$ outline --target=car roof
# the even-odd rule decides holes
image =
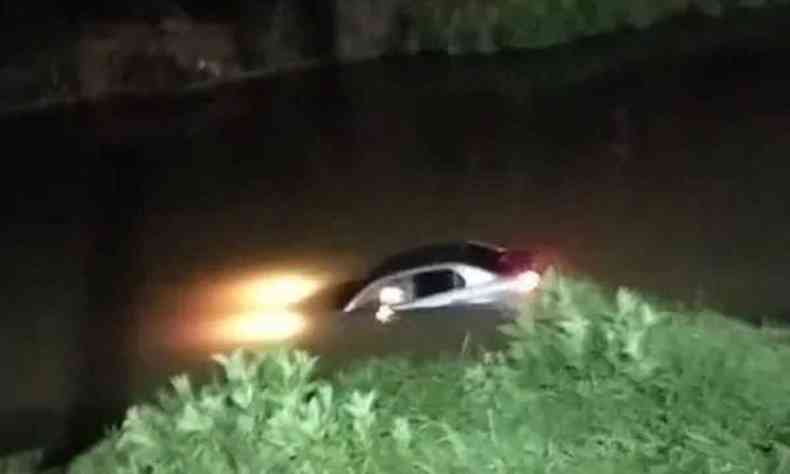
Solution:
[[[380,264],[372,269],[368,276],[368,282],[381,277],[413,268],[452,262],[459,263],[464,263],[494,272],[498,272],[500,268],[500,260],[506,249],[487,243],[475,241],[461,241],[432,244],[418,247],[392,256],[386,259]]]

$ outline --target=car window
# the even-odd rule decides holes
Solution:
[[[400,289],[403,293],[404,302],[410,302],[415,298],[414,283],[412,277],[399,277],[395,278],[386,278],[381,280],[370,286],[361,294],[359,299],[356,304],[356,308],[362,308],[377,307],[379,304],[379,297],[382,289],[388,287],[394,287]]]
[[[422,298],[464,287],[465,285],[463,278],[457,272],[447,269],[435,270],[423,272],[413,276],[414,286],[414,298]]]

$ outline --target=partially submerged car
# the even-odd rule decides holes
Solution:
[[[362,311],[375,313],[377,319],[382,322],[390,322],[397,313],[410,310],[469,305],[489,305],[512,310],[523,297],[537,288],[541,277],[532,254],[523,250],[513,250],[481,242],[463,241],[424,246],[398,254],[387,259],[369,273],[358,291],[351,296],[342,309],[345,313]]]

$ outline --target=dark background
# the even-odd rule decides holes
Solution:
[[[68,2],[57,2],[50,0],[33,0],[25,3],[12,0],[5,0],[1,4],[3,17],[6,22],[26,22],[35,23],[43,19],[64,20],[78,22],[98,18],[144,18],[157,19],[163,16],[185,13],[198,18],[239,18],[239,14],[250,5],[270,6],[276,2],[272,0],[247,1],[243,0],[216,2],[207,0],[201,1],[182,1],[166,2],[159,0],[122,1],[106,2],[87,0]],[[307,0],[297,0],[303,5],[318,8],[321,4],[332,3]]]
[[[625,62],[586,81],[552,88],[550,66],[543,82],[528,64],[573,64],[573,55],[603,48],[596,40],[540,53],[504,53],[489,58],[424,55],[303,71],[180,97],[118,98],[13,115],[2,118],[4,215],[0,260],[7,271],[0,311],[3,338],[0,377],[6,383],[0,420],[1,450],[10,451],[51,443],[61,458],[79,448],[109,420],[118,419],[130,400],[208,353],[168,341],[156,330],[164,323],[202,317],[189,302],[215,282],[251,267],[319,267],[341,277],[354,276],[386,254],[430,241],[471,238],[536,249],[607,284],[624,284],[693,304],[708,305],[753,322],[790,316],[786,295],[790,234],[787,181],[790,134],[787,56],[790,37],[778,27],[746,43],[741,37],[708,37],[705,49],[679,54],[676,49]],[[42,2],[41,10],[59,18],[133,14],[116,4],[111,11],[72,3],[62,15]],[[35,2],[19,18],[35,18]],[[7,1],[4,18],[17,18]],[[635,37],[625,35],[613,43],[626,44]]]

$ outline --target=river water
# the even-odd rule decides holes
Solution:
[[[489,81],[445,88],[443,81],[455,72],[452,63],[426,77],[407,61],[299,73],[192,97],[111,101],[5,119],[4,188],[9,190],[2,255],[8,275],[4,300],[1,380],[7,381],[1,430],[9,450],[56,436],[67,407],[86,393],[85,380],[122,402],[216,349],[182,345],[164,329],[208,316],[200,302],[220,286],[246,275],[285,270],[316,273],[331,281],[358,276],[375,260],[407,247],[437,240],[475,239],[536,249],[565,266],[611,284],[624,284],[683,301],[709,304],[750,320],[786,312],[787,267],[790,263],[786,156],[790,146],[790,102],[785,93],[787,74],[777,66],[783,54],[742,55],[734,53],[668,70],[626,74],[616,82],[599,82],[539,95],[493,87]],[[20,435],[19,414],[31,420]]]

